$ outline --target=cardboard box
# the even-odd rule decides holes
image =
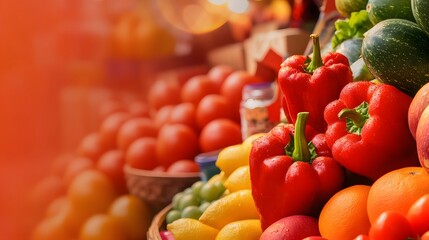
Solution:
[[[251,73],[255,73],[258,67],[258,63],[262,62],[266,56],[270,51],[275,53],[284,59],[289,56],[299,54],[303,54],[309,41],[309,33],[303,30],[296,28],[285,28],[287,29],[276,30],[267,32],[257,33],[253,36],[248,39],[244,42],[244,49],[246,70]]]

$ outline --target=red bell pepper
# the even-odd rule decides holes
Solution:
[[[295,123],[298,112],[310,112],[308,124],[318,132],[324,132],[326,129],[326,124],[323,118],[324,110],[325,106],[338,97],[341,90],[345,85],[353,80],[352,74],[348,60],[345,56],[339,53],[330,52],[322,60],[320,50],[319,39],[317,35],[312,34],[313,44],[313,53],[311,61],[308,56],[300,55],[294,55],[286,59],[281,65],[278,76],[278,84],[283,94],[283,110],[289,122]]]
[[[315,135],[311,128],[305,128],[309,113],[299,113],[295,127],[291,124],[280,124],[263,136],[254,141],[249,160],[252,194],[261,218],[261,226],[264,230],[274,222],[284,217],[297,214],[310,215],[316,216],[321,207],[333,194],[342,188],[345,182],[345,169],[330,156],[330,152],[325,143],[323,134]],[[315,139],[314,143],[307,143],[306,136]]]
[[[409,166],[418,166],[416,143],[408,128],[407,114],[412,98],[394,87],[386,84],[377,84],[365,81],[349,83],[341,92],[339,99],[332,102],[325,109],[325,119],[328,124],[328,128],[326,132],[326,141],[332,152],[334,158],[347,169],[354,173],[361,175],[373,180],[390,171],[399,168]]]

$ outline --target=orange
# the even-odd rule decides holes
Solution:
[[[333,195],[324,206],[319,217],[319,229],[322,237],[333,240],[337,239],[346,240],[353,239],[360,234],[367,234],[370,227],[369,219],[366,211],[367,207],[367,197],[370,190],[370,186],[364,185],[353,185],[342,190]]]
[[[85,222],[80,231],[79,240],[126,240],[127,238],[126,234],[121,225],[115,218],[106,214],[97,214],[92,216]]]
[[[368,215],[371,222],[375,222],[376,218],[383,212],[389,210],[396,211],[403,214],[405,216],[410,206],[420,197],[429,192],[429,175],[422,167],[405,167],[389,172],[382,176],[374,182],[369,193],[368,200]]]

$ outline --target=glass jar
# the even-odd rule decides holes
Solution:
[[[261,83],[251,84],[244,86],[242,94],[242,100],[240,106],[241,130],[243,140],[252,135],[258,133],[265,133],[272,129],[276,125],[280,122],[280,107],[278,94],[278,90],[276,82],[265,82]]]

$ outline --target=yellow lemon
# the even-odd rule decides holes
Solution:
[[[262,233],[262,231],[259,219],[248,219],[246,220],[242,220],[233,222],[226,225],[220,230],[216,237],[216,240],[259,240]]]
[[[246,189],[251,189],[250,174],[249,166],[242,166],[238,168],[233,172],[232,172],[230,176],[225,180],[224,185],[230,192],[233,192]]]
[[[238,144],[230,146],[229,146],[223,149],[219,152],[218,158],[216,161],[216,166],[228,176],[238,167],[248,165],[248,157],[245,156],[244,151],[242,144]]]
[[[252,146],[253,146],[253,142],[260,137],[266,134],[264,133],[258,133],[253,135],[252,135],[245,139],[242,144],[244,156],[248,159],[249,159],[250,154]]]
[[[204,212],[199,219],[201,222],[217,229],[221,229],[227,224],[235,221],[249,219],[259,219],[259,215],[256,208],[251,192],[251,190],[241,190],[229,194],[211,203],[210,205]]]
[[[217,182],[219,181],[223,183],[225,182],[227,178],[225,172],[221,171],[221,172],[211,177],[207,182],[208,182],[212,183]]]
[[[167,229],[173,234],[176,240],[202,240],[200,239],[209,240],[214,240],[219,232],[218,230],[203,223],[195,219],[187,218],[181,218],[167,225]]]

